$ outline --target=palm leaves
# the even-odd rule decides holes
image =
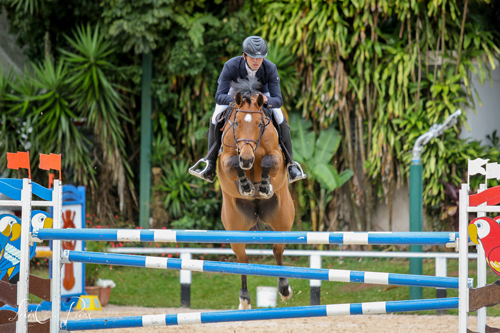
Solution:
[[[303,164],[309,175],[312,176],[312,181],[316,180],[320,182],[322,186],[331,192],[340,187],[353,176],[352,170],[345,170],[339,175],[337,171],[331,163],[332,159],[339,147],[341,136],[339,132],[332,128],[321,131],[318,138],[312,128],[312,123],[308,120],[304,120],[295,113],[291,115],[291,127],[293,135],[294,153],[294,157],[298,162]]]

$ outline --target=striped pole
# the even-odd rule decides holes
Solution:
[[[458,232],[285,232],[263,231],[217,231],[195,230],[156,230],[134,229],[38,229],[33,231],[33,236],[41,240],[63,240],[70,241],[74,240],[97,241],[144,242],[181,242],[204,243],[233,243],[256,244],[324,244],[379,245],[444,245],[454,243],[458,236]]]
[[[136,316],[128,317],[103,318],[62,321],[61,329],[69,331],[137,327],[145,327],[179,325],[209,323],[260,320],[294,318],[335,316],[340,315],[381,314],[400,312],[451,309],[458,309],[458,298],[398,301],[340,304],[279,308],[260,309],[225,311],[203,312],[177,314]]]
[[[63,257],[71,262],[75,262],[152,268],[195,271],[232,274],[295,278],[300,279],[363,283],[386,285],[397,285],[457,289],[459,285],[458,278],[450,277],[440,277],[417,275],[355,271],[330,269],[320,269],[252,264],[245,264],[225,262],[217,262],[198,260],[191,260],[145,256],[126,255],[65,250]]]

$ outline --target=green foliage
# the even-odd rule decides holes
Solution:
[[[294,186],[300,206],[299,215],[306,220],[319,220],[319,227],[335,228],[337,216],[326,214],[338,210],[353,230],[372,230],[370,218],[378,200],[387,198],[391,202],[395,187],[407,179],[411,149],[417,137],[426,132],[433,123],[439,123],[458,108],[474,108],[472,74],[477,74],[481,82],[485,82],[499,57],[498,9],[485,1],[378,1],[376,5],[369,1],[345,1],[339,2],[254,0],[249,2],[210,0],[196,1],[162,0],[122,1],[118,0],[88,1],[0,0],[9,17],[11,28],[38,69],[21,75],[3,75],[0,79],[0,152],[33,146],[34,151],[63,152],[63,162],[76,182],[95,184],[99,181],[107,194],[115,191],[123,208],[126,178],[131,197],[136,198],[134,187],[139,181],[134,175],[138,168],[140,103],[141,53],[152,53],[155,68],[152,85],[153,101],[153,165],[166,167],[163,161],[182,158],[185,164],[204,155],[206,150],[204,137],[213,108],[218,76],[224,63],[241,52],[241,43],[246,36],[258,34],[267,39],[270,51],[268,58],[277,64],[286,108],[292,116],[295,156],[304,165],[310,178]],[[477,143],[459,140],[456,132],[450,131],[429,143],[421,157],[424,168],[425,204],[433,217],[442,216],[444,194],[442,180],[456,184],[464,180],[466,158],[479,156],[495,160],[496,152]],[[191,228],[188,216],[198,221],[200,226],[220,226],[220,221],[207,217],[221,202],[212,186],[186,178],[188,186],[174,224]],[[77,127],[73,118],[88,120],[85,126]],[[112,200],[103,200],[98,204],[112,206]],[[307,120],[299,121],[294,114],[301,114]],[[74,30],[70,38],[60,33]],[[463,115],[458,126],[467,126]],[[40,133],[52,134],[49,140]],[[337,190],[346,180],[349,185]]]
[[[173,160],[169,163],[165,163],[163,168],[164,174],[159,190],[163,191],[166,195],[165,200],[165,207],[173,220],[172,226],[179,229],[223,229],[220,219],[221,197],[205,182],[197,179],[191,176],[188,171],[189,163],[184,160]]]
[[[496,66],[494,60],[499,58],[500,50],[495,43],[496,35],[485,11],[490,10],[485,2],[471,3],[460,1],[435,2],[430,1],[418,2],[378,1],[376,7],[369,1],[322,2],[318,1],[277,2],[269,0],[259,0],[252,10],[259,26],[258,32],[271,42],[290,48],[297,57],[296,64],[301,80],[300,94],[296,100],[297,106],[316,129],[338,124],[342,138],[340,163],[355,172],[350,184],[350,208],[344,210],[347,221],[357,221],[352,225],[361,230],[372,230],[370,218],[377,201],[388,197],[391,203],[395,187],[406,179],[410,160],[406,157],[418,136],[426,132],[433,123],[439,123],[458,108],[474,107],[470,73],[478,74],[481,82],[486,79],[488,71]],[[432,149],[421,158],[426,170],[425,185],[430,191],[424,204],[431,206],[444,196],[441,180],[464,181],[463,174],[456,172],[466,166],[466,156],[475,155],[468,153],[449,155],[458,145],[468,151],[474,144],[452,138],[446,134],[439,150]],[[336,210],[347,203],[338,200]],[[429,213],[434,216],[441,216],[438,209]],[[299,146],[303,145],[304,136],[300,134]],[[491,154],[483,148],[476,153]],[[460,124],[465,124],[465,117],[461,117]]]
[[[319,229],[324,230],[323,219],[326,215],[326,207],[333,197],[332,192],[339,188],[353,176],[352,170],[348,169],[343,171],[340,175],[331,162],[339,147],[341,138],[339,132],[332,127],[322,130],[317,137],[313,129],[311,121],[303,119],[294,112],[290,118],[294,148],[294,157],[297,162],[301,163],[304,170],[308,177],[304,182],[307,182],[306,188],[299,185],[298,189],[300,197],[306,194],[310,202],[300,201],[302,212],[308,204],[310,209],[315,212],[311,215],[312,223],[312,230],[317,231],[319,219]],[[317,221],[316,210],[318,210],[319,216]]]
[[[312,125],[310,121],[305,120],[294,113],[291,116],[291,125],[295,152],[294,157],[299,163],[303,164],[307,174],[331,192],[340,187],[353,176],[352,170],[345,170],[339,175],[337,171],[331,163],[333,157],[339,147],[341,137],[338,131],[332,128],[321,131],[316,140],[316,134],[312,129]]]
[[[68,45],[62,32],[69,32],[82,24],[95,24],[99,18],[102,10],[98,1],[90,0],[74,0],[70,1],[62,0],[53,0],[49,1],[41,0],[0,0],[0,12],[3,6],[7,13],[10,25],[10,32],[18,36],[17,43],[24,51],[31,61],[37,62],[43,61],[46,56],[57,57],[58,55],[55,51],[59,48],[66,48]]]
[[[125,169],[132,173],[126,159],[123,122],[129,121],[123,107],[124,101],[119,91],[121,87],[110,81],[110,73],[118,73],[119,69],[108,60],[114,50],[110,42],[105,40],[98,26],[93,30],[88,24],[86,28],[77,28],[73,38],[65,37],[75,52],[61,50],[65,60],[70,64],[71,76],[68,82],[72,91],[73,106],[80,111],[81,116],[86,117],[88,121],[88,125],[93,128],[99,139],[103,152],[105,162],[114,170],[113,180],[115,185],[125,177]]]
[[[162,184],[159,189],[167,193],[165,200],[165,205],[170,215],[176,218],[180,217],[182,215],[184,203],[188,201],[196,195],[193,192],[189,183],[191,177],[188,171],[189,166],[187,162],[182,160],[178,161],[174,161],[164,169],[165,175],[162,180]]]

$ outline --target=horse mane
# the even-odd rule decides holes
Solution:
[[[231,95],[234,99],[237,93],[241,93],[243,99],[249,104],[251,104],[251,96],[257,94],[261,94],[260,90],[262,85],[256,77],[248,76],[247,79],[243,79],[239,78],[236,82],[232,81],[230,85],[231,89]]]

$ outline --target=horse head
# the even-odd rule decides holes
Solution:
[[[239,91],[235,97],[235,107],[233,117],[233,133],[236,146],[236,150],[239,156],[239,164],[242,169],[247,170],[252,169],[255,159],[254,154],[260,143],[260,140],[266,127],[270,119],[266,117],[262,109],[264,102],[263,94],[242,95]]]

